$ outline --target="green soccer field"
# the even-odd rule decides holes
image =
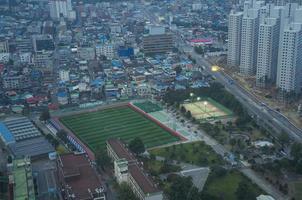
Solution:
[[[166,144],[172,142],[178,141],[179,139],[153,122],[143,116],[130,108],[126,106],[122,107],[119,107],[107,109],[95,112],[86,113],[77,115],[68,116],[60,118],[61,122],[84,142],[90,149],[94,151],[98,148],[105,148],[105,144],[107,139],[115,137],[115,138],[119,138],[126,142],[130,141],[136,137],[140,137],[143,141],[147,148],[161,145]]]

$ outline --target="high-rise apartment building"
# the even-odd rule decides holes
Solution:
[[[292,23],[286,26],[285,26],[283,34],[280,42],[279,57],[278,69],[277,78],[277,86],[281,91],[286,92],[290,92],[301,93],[302,79],[302,24],[298,23]]]
[[[239,66],[240,62],[241,39],[241,30],[243,13],[241,12],[235,12],[236,11],[232,10],[229,16],[228,29],[228,53],[227,62],[229,66],[235,67]]]
[[[229,66],[235,66],[239,64],[240,73],[246,76],[252,76],[256,75],[256,85],[262,87],[270,86],[276,84],[277,88],[286,93],[291,92],[300,93],[302,86],[302,8],[298,3],[288,3],[285,1],[277,1],[273,3],[264,4],[264,1],[248,0],[243,5],[243,11],[231,11],[229,18],[229,30],[228,57],[227,61]],[[239,24],[241,13],[242,15],[241,27]],[[238,38],[241,39],[239,43]]]
[[[259,10],[255,8],[250,8],[246,10],[245,9],[243,16],[242,22],[241,43],[240,63],[239,70],[240,68],[240,73],[244,75],[249,76],[255,75],[256,70],[257,58],[257,46],[258,42],[259,22]]]
[[[258,50],[257,60],[256,81],[256,85],[262,87],[268,86],[270,84],[274,83],[276,78],[278,52],[279,44],[280,23],[279,19],[275,18],[265,18],[260,25],[259,29]]]

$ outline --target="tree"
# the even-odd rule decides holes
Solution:
[[[297,143],[297,142],[293,144],[291,148],[291,152],[290,153],[292,157],[293,157],[295,161],[297,161],[302,158],[302,145],[301,143]]]
[[[186,110],[184,106],[181,106],[181,112],[184,113],[186,112]]]
[[[107,166],[109,166],[111,162],[111,160],[107,153],[104,149],[98,148],[95,153],[95,157],[97,166],[99,166],[103,169]]]
[[[50,134],[48,134],[44,137],[56,148],[59,144],[59,143],[56,138],[52,137],[54,136]]]
[[[166,188],[164,192],[167,195],[168,199],[175,200],[200,200],[200,196],[196,187],[193,185],[191,177],[187,177],[177,176],[172,177],[171,180],[167,180],[171,182],[170,187]]]
[[[289,138],[288,134],[287,134],[284,132],[282,132],[279,136],[278,138],[282,146],[286,145],[287,144],[290,142],[290,138]]]
[[[46,121],[50,119],[50,114],[48,109],[44,109],[46,110],[43,110],[40,116],[40,120],[42,121]]]
[[[129,145],[129,149],[133,152],[137,154],[140,154],[145,152],[145,148],[144,144],[141,139],[137,137],[138,138],[133,139],[135,140],[130,141]]]
[[[67,133],[66,131],[62,129],[63,130],[58,131],[57,133],[57,137],[61,139],[64,143],[67,143],[68,142]]]
[[[186,113],[186,117],[190,119],[192,116],[190,111],[187,111]]]
[[[135,195],[132,191],[130,187],[125,183],[123,183],[119,186],[118,193],[118,200],[139,200],[139,198],[135,196]]]
[[[237,197],[237,199],[251,200],[255,200],[257,196],[253,190],[246,182],[247,181],[241,181],[239,184],[239,185],[235,193]]]
[[[211,169],[212,173],[211,171],[211,176],[218,178],[225,176],[227,174],[227,170],[224,168],[218,165],[214,165]]]

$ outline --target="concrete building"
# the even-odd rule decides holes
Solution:
[[[227,64],[230,66],[235,67],[239,66],[240,62],[241,39],[241,34],[242,20],[243,14],[244,13],[240,12],[231,11],[230,16],[229,14],[228,31],[228,49]]]
[[[70,75],[69,77],[70,71],[68,70],[63,69],[59,71],[59,77],[61,81],[68,82],[70,79]]]
[[[9,53],[9,45],[7,40],[0,40],[0,53]]]
[[[258,48],[257,64],[256,81],[256,85],[260,87],[264,87],[270,84],[274,84],[276,79],[277,66],[279,43],[280,23],[279,19],[273,18],[265,18],[263,22],[260,25],[259,31]]]
[[[96,55],[97,57],[104,56],[108,59],[113,59],[115,55],[114,53],[114,49],[113,45],[109,44],[106,44],[102,45],[96,45],[95,49],[96,51]]]
[[[106,192],[105,188],[100,179],[98,175],[85,154],[76,154],[70,153],[68,154],[64,154],[57,157],[57,164],[59,180],[59,183],[62,190],[64,199],[71,200],[77,199],[78,200],[106,200]]]
[[[79,57],[85,60],[94,60],[95,58],[95,49],[92,47],[81,47],[78,49],[78,53]]]
[[[29,200],[34,200],[36,199],[35,194],[34,184],[30,158],[24,157],[26,158],[13,160],[12,173],[10,180],[13,181],[9,183],[13,185],[13,199],[16,200],[26,199]]]
[[[277,87],[282,91],[287,93],[291,92],[300,93],[302,84],[302,67],[301,69],[302,63],[302,25],[299,23],[292,23],[286,26],[285,26],[280,42],[279,57],[277,73]]]
[[[243,75],[247,76],[251,76],[255,75],[256,71],[257,59],[257,55],[259,24],[259,9],[254,7],[249,8],[245,8],[243,15],[242,23],[241,42],[240,64],[240,73]],[[244,6],[248,6],[250,5],[246,5]]]
[[[171,33],[165,32],[165,31],[164,27],[156,26],[150,26],[149,29],[149,34],[143,36],[143,49],[144,53],[149,54],[164,53],[172,51],[174,43],[173,36]]]
[[[147,35],[143,36],[143,49],[144,53],[148,54],[151,53],[164,53],[172,51],[173,47],[173,35],[169,33],[164,33],[166,34],[152,35]]]
[[[8,90],[11,89],[20,89],[24,88],[28,86],[29,85],[25,83],[28,83],[25,76],[21,75],[14,75],[8,74],[4,76],[2,80],[3,86],[3,88]]]
[[[68,19],[73,19],[75,14],[72,8],[71,0],[50,0],[49,4],[50,10],[50,17],[55,20],[58,20],[61,16]]]
[[[116,178],[118,183],[126,182],[131,188],[134,193],[139,199],[144,200],[163,200],[163,193],[157,187],[153,182],[151,178],[147,176],[139,165],[139,164],[135,157],[126,147],[120,140],[116,139],[109,139],[107,142],[107,150],[108,154],[114,162],[114,169]]]

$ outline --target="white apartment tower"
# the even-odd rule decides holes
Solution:
[[[247,76],[251,76],[255,75],[256,70],[257,58],[257,46],[258,42],[259,22],[259,9],[254,8],[250,8],[246,10],[245,9],[243,16],[242,22],[241,43],[240,64],[239,69],[240,67],[240,73]]]
[[[260,87],[265,87],[275,82],[276,77],[278,54],[279,43],[280,23],[279,19],[275,18],[265,18],[260,24],[259,30],[258,47],[257,65],[256,78],[256,85]]]
[[[301,93],[302,79],[302,23],[291,23],[285,27],[280,41],[279,56],[278,66],[277,79],[277,86],[281,91],[289,93],[290,92]]]
[[[50,17],[55,20],[58,20],[61,16],[61,15],[65,18],[66,18],[70,19],[74,17],[74,10],[73,12],[72,7],[71,0],[50,0],[49,7],[50,5]]]
[[[241,12],[236,12],[233,10],[232,10],[229,16],[228,27],[228,49],[227,64],[230,66],[234,67],[238,67],[240,63],[240,59],[241,41],[241,30],[243,13]]]

